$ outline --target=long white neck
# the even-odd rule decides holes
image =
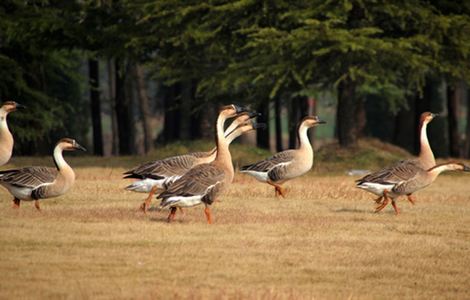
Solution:
[[[65,160],[63,156],[63,150],[61,146],[59,145],[58,145],[54,148],[53,157],[54,161],[58,170],[61,171],[64,169],[69,169],[71,168]]]
[[[308,137],[307,132],[309,128],[303,124],[302,123],[299,127],[298,133],[299,141],[299,149],[308,150],[312,151],[313,152],[311,144]]]
[[[420,150],[419,157],[421,164],[423,164],[424,168],[427,169],[432,167],[436,164],[434,156],[428,140],[427,133],[427,122],[423,122],[421,126],[420,133]]]
[[[432,179],[433,182],[440,173],[447,171],[456,170],[455,165],[451,163],[449,164],[445,164],[439,165],[429,170],[428,169],[428,174]]]
[[[224,136],[227,137],[239,126],[241,122],[238,122],[237,119],[235,119],[224,132]]]
[[[227,119],[225,115],[221,114],[218,115],[216,126],[216,143],[217,151],[216,160],[221,160],[226,158],[224,157],[228,154],[230,158],[230,154],[224,133],[224,124],[226,120]]]

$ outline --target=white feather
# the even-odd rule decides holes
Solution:
[[[367,182],[365,182],[358,185],[357,186],[357,187],[368,191],[378,196],[382,196],[385,190],[390,191],[392,190],[395,185],[396,184],[383,184]]]
[[[189,197],[181,196],[173,196],[166,199],[165,202],[160,205],[161,208],[170,207],[190,207],[202,204],[202,200],[201,202],[202,196],[200,195],[196,195],[198,196],[187,196]]]
[[[245,173],[252,176],[259,181],[263,182],[267,182],[268,178],[268,172],[261,172],[250,170],[244,170],[239,172],[244,173]]]

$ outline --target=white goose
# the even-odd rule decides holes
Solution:
[[[230,105],[221,108],[216,124],[216,138],[217,152],[215,160],[213,162],[196,166],[190,170],[170,185],[167,190],[161,193],[157,198],[162,199],[159,209],[170,208],[170,213],[167,220],[170,222],[174,219],[175,213],[177,208],[188,207],[205,204],[205,213],[208,223],[211,224],[212,220],[209,206],[214,202],[216,197],[223,187],[232,182],[234,176],[234,172],[229,149],[229,144],[224,135],[224,124],[226,120],[240,112],[240,108],[234,105]]]
[[[14,142],[13,136],[9,130],[7,122],[7,118],[8,114],[17,110],[18,109],[25,108],[25,106],[13,101],[8,101],[3,103],[3,104],[0,108],[0,166],[4,165],[11,159]]]
[[[63,138],[55,146],[53,154],[53,158],[56,168],[44,167],[27,167],[19,169],[15,169],[0,171],[0,185],[4,186],[14,197],[13,204],[15,208],[19,208],[21,200],[30,201],[35,201],[35,207],[40,211],[39,200],[43,199],[55,197],[65,194],[73,185],[75,180],[75,174],[73,170],[63,158],[63,151],[86,150],[74,140],[67,138]]]

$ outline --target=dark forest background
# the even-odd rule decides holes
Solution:
[[[470,80],[470,1],[382,1],[378,0],[308,1],[195,1],[183,0],[153,1],[138,0],[66,1],[45,1],[6,0],[0,2],[0,100],[13,100],[26,105],[30,109],[10,115],[10,126],[16,139],[15,153],[25,155],[48,153],[53,143],[62,136],[73,137],[89,147],[95,155],[122,155],[147,153],[162,144],[178,140],[209,139],[213,134],[213,123],[219,105],[232,103],[249,105],[263,114],[259,121],[268,123],[268,130],[258,132],[255,143],[260,147],[280,150],[296,145],[295,126],[304,115],[317,114],[330,124],[315,130],[316,143],[337,141],[341,147],[355,147],[361,137],[375,137],[416,152],[418,115],[425,110],[442,114],[428,126],[432,146],[438,156],[470,157],[470,95],[467,84]]]

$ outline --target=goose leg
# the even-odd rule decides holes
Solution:
[[[381,211],[384,207],[386,207],[389,201],[389,199],[387,195],[387,191],[384,191],[382,204],[377,207],[375,211],[376,213]]]
[[[274,186],[275,190],[275,194],[277,198],[279,195],[285,198],[286,193],[285,189],[281,186],[269,180],[268,179],[267,183],[273,186]]]
[[[146,214],[147,211],[150,206],[151,201],[153,197],[157,191],[158,188],[155,186],[154,186],[149,193],[148,197],[145,200],[140,207],[141,210]]]
[[[204,211],[206,216],[207,222],[208,224],[212,224],[212,220],[210,208],[206,205],[205,209]]]
[[[41,210],[39,203],[39,200],[35,200],[34,203],[34,205],[38,211],[42,211]]]
[[[20,199],[16,198],[14,198],[13,201],[13,203],[12,207],[18,209],[20,208]]]
[[[413,205],[415,205],[416,198],[411,194],[408,194],[407,197],[408,201]]]
[[[397,215],[399,214],[399,210],[397,206],[396,205],[395,199],[392,199],[392,205],[395,211],[396,216]]]
[[[373,200],[378,204],[380,204],[383,198],[383,196],[381,196],[376,199]]]
[[[171,207],[170,210],[170,212],[167,219],[168,223],[170,223],[174,220],[176,211],[178,209],[175,207]]]

